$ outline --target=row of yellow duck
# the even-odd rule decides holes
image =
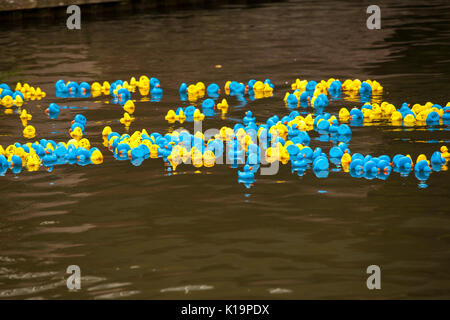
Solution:
[[[39,100],[45,97],[46,93],[42,91],[40,87],[36,87],[31,86],[27,83],[22,84],[18,81],[13,92],[8,85],[4,83],[0,84],[0,104],[6,108],[11,108],[15,106],[20,107],[24,104],[24,101],[33,100]],[[8,112],[4,111],[7,113],[12,113]]]
[[[358,121],[366,124],[370,124],[373,122],[384,120],[389,120],[392,125],[397,125],[412,126],[416,125],[421,126],[428,124],[438,124],[444,121],[450,121],[450,103],[449,101],[445,107],[427,101],[425,104],[415,104],[411,107],[408,103],[403,103],[398,109],[391,103],[385,101],[380,104],[374,103],[365,103],[360,109],[355,107],[349,111],[347,108],[341,108],[339,112],[339,119],[345,122],[351,120]]]

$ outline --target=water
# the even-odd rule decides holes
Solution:
[[[450,223],[448,171],[434,172],[426,182],[418,181],[412,172],[407,178],[393,172],[386,181],[357,179],[343,172],[331,172],[328,179],[317,179],[309,169],[302,178],[290,172],[290,166],[283,166],[277,176],[259,176],[250,190],[238,183],[236,170],[223,165],[197,170],[190,166],[179,167],[176,175],[168,176],[161,159],[146,160],[140,167],[114,160],[110,152],[103,147],[100,133],[105,124],[122,133],[124,129],[118,120],[123,114],[120,106],[108,103],[109,96],[92,99],[55,99],[53,85],[59,79],[90,82],[123,79],[144,74],[158,77],[165,92],[161,102],[142,101],[136,93],[136,121],[131,125],[130,132],[144,128],[164,133],[181,126],[167,124],[163,117],[169,109],[187,104],[179,101],[179,83],[216,82],[222,87],[227,80],[271,79],[276,85],[275,96],[250,102],[240,108],[236,99],[227,97],[230,107],[224,121],[219,114],[203,123],[206,129],[232,125],[250,108],[259,122],[274,114],[284,115],[288,113],[281,100],[295,78],[322,80],[330,77],[376,79],[385,87],[383,99],[398,105],[405,101],[414,104],[429,101],[445,105],[450,91],[450,5],[445,1],[379,3],[382,11],[382,30],[372,31],[366,28],[366,5],[343,1],[339,3],[293,2],[235,3],[219,5],[209,9],[145,10],[103,15],[82,20],[82,31],[67,31],[64,18],[38,19],[6,26],[0,34],[0,81],[14,85],[18,80],[43,88],[48,94],[44,100],[25,103],[40,137],[67,142],[69,124],[75,114],[81,112],[88,118],[86,137],[103,152],[105,159],[101,166],[59,166],[50,173],[43,168],[36,172],[14,175],[9,171],[0,181],[0,298],[96,298],[182,298],[450,298]],[[448,126],[438,126],[436,130],[395,128],[385,124],[354,128],[350,147],[353,152],[377,155],[383,154],[410,153],[414,160],[420,152],[429,155],[450,140]],[[18,115],[0,114],[0,145],[24,140]],[[69,293],[65,283],[67,266],[80,265],[82,276],[82,290]],[[382,291],[368,291],[366,268],[374,263],[382,269]],[[57,120],[49,120],[44,111],[50,102],[81,108],[63,110]],[[361,102],[333,101],[326,111],[337,113],[341,106],[351,107]],[[332,143],[317,141],[318,134],[312,132],[312,145],[329,149]],[[192,122],[183,127],[192,130]]]

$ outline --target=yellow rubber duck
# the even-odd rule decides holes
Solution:
[[[265,154],[266,160],[269,164],[270,163],[274,162],[279,159],[279,151],[278,149],[273,147],[268,147],[270,148],[267,148]]]
[[[195,86],[196,86],[197,90],[200,94],[206,90],[206,87],[204,83],[202,82],[197,82]]]
[[[421,122],[426,122],[426,119],[428,115],[431,111],[431,109],[425,109],[418,113],[416,117],[416,121]]]
[[[263,89],[264,93],[271,94],[273,93],[273,88],[267,83],[265,83]]]
[[[141,75],[139,79],[138,86],[141,88],[149,88],[149,78],[147,76],[143,75]]]
[[[129,127],[134,120],[134,118],[130,116],[130,114],[126,112],[125,112],[123,117],[120,119],[120,123],[124,124],[125,126]]]
[[[403,120],[402,114],[400,112],[396,111],[392,113],[391,118],[390,118],[392,122],[398,122]]]
[[[27,113],[26,109],[23,109],[20,115],[20,119],[24,121],[30,121],[32,119],[32,115],[28,113]]]
[[[100,150],[94,150],[91,155],[90,158],[91,162],[96,165],[103,163],[103,156]]]
[[[214,153],[210,150],[206,150],[203,155],[203,165],[206,167],[213,167],[215,164],[215,157]]]
[[[205,117],[206,116],[202,113],[201,113],[199,109],[195,109],[193,116],[194,121],[202,121]]]
[[[429,163],[429,161],[427,159],[426,155],[422,154],[420,154],[417,158],[416,163],[417,163],[422,160],[424,160],[428,162]]]
[[[226,99],[224,97],[221,102],[217,104],[217,108],[220,109],[228,109],[228,105],[229,106]]]
[[[39,169],[41,162],[41,161],[38,155],[35,153],[31,154],[31,152],[26,158],[26,166],[28,171],[33,172],[31,171],[36,171]]]
[[[443,146],[441,148],[440,147],[441,157],[445,158],[448,162],[450,159],[450,154],[448,149],[447,146]]]
[[[102,136],[105,138],[109,137],[108,136],[112,131],[111,127],[109,126],[105,126],[103,130],[102,131]]]
[[[158,153],[159,147],[157,144],[152,144],[150,148],[150,157],[152,158],[156,158],[158,157]]]
[[[83,137],[83,133],[81,129],[82,128],[76,127],[75,128],[75,129],[71,131],[70,132],[70,136],[74,139],[79,140]]]
[[[312,115],[310,114],[308,114],[304,119],[305,122],[307,126],[313,126],[314,122],[314,119]]]
[[[174,110],[173,111],[172,109],[168,111],[165,117],[165,120],[169,121],[171,123],[175,122],[178,118]]]
[[[253,86],[254,93],[255,92],[263,92],[264,90],[264,83],[261,81],[256,81]]]
[[[35,128],[32,125],[28,125],[24,128],[23,132],[23,136],[26,138],[30,139],[35,137],[36,136],[36,132]]]
[[[4,107],[9,108],[13,106],[14,105],[14,101],[12,97],[8,95],[9,96],[5,96],[1,99],[1,103]]]
[[[91,146],[89,140],[87,138],[83,138],[79,140],[78,143],[79,146],[84,148],[88,150],[89,150]]]
[[[404,125],[407,126],[414,126],[416,121],[415,117],[411,114],[407,114],[403,120]]]

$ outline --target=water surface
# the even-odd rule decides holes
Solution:
[[[366,29],[366,3],[342,2],[289,1],[255,4],[231,3],[208,9],[144,10],[93,17],[82,20],[82,31],[67,31],[64,19],[40,19],[11,24],[0,32],[0,81],[12,85],[19,81],[42,87],[48,94],[44,100],[27,102],[24,107],[32,113],[39,138],[68,141],[68,125],[76,113],[83,113],[88,119],[86,137],[103,152],[106,161],[100,166],[61,166],[48,173],[43,166],[40,171],[0,177],[0,298],[68,299],[77,298],[148,298],[152,299],[217,298],[450,298],[450,223],[448,171],[433,173],[426,182],[417,180],[413,172],[406,178],[394,172],[386,181],[357,179],[344,172],[331,172],[328,179],[319,179],[309,170],[302,178],[290,172],[290,166],[282,166],[277,176],[259,176],[250,190],[238,183],[236,170],[224,165],[196,170],[189,166],[179,167],[178,174],[169,176],[161,159],[149,159],[137,168],[127,161],[119,162],[103,147],[100,132],[106,124],[119,132],[125,132],[118,119],[124,114],[119,106],[109,103],[109,96],[89,99],[55,99],[54,82],[59,79],[87,82],[124,79],[144,74],[158,77],[165,92],[161,102],[142,101],[136,93],[136,120],[130,127],[131,132],[143,129],[165,133],[181,126],[164,121],[167,110],[189,105],[179,100],[179,83],[216,82],[222,87],[227,80],[271,79],[277,88],[273,97],[248,102],[244,107],[235,99],[226,97],[231,105],[224,121],[219,114],[203,122],[206,129],[233,125],[250,109],[260,122],[275,114],[289,114],[281,100],[295,78],[318,80],[334,77],[379,80],[384,87],[383,99],[396,104],[433,102],[446,105],[450,89],[450,6],[447,1],[379,3],[382,11],[382,30]],[[408,153],[415,159],[419,153],[431,154],[450,140],[449,127],[444,125],[433,128],[397,128],[383,124],[375,126],[352,127],[351,151],[372,155]],[[18,115],[0,114],[0,144],[5,145],[24,140]],[[65,284],[67,265],[80,265],[82,273],[82,290],[70,293]],[[382,290],[374,292],[366,288],[366,267],[374,263],[382,268]],[[57,120],[49,120],[44,111],[50,102],[79,108],[63,109]],[[343,106],[361,106],[360,102],[341,100],[332,102],[326,111],[336,113]],[[328,150],[332,143],[317,141],[318,133],[312,132],[312,145]],[[192,122],[182,126],[192,131]]]

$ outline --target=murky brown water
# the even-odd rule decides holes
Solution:
[[[259,176],[250,190],[238,183],[236,170],[223,165],[199,170],[184,165],[177,175],[168,176],[161,159],[149,159],[136,168],[127,161],[119,162],[102,146],[100,132],[106,124],[116,131],[125,132],[118,120],[123,114],[120,106],[108,103],[108,97],[93,99],[55,99],[54,82],[59,79],[90,82],[123,79],[144,74],[158,77],[165,92],[161,102],[137,101],[131,132],[145,128],[163,133],[180,126],[167,124],[164,117],[168,109],[187,104],[179,101],[178,87],[181,82],[215,82],[222,86],[228,80],[270,79],[277,85],[274,97],[249,102],[243,108],[235,98],[228,98],[230,106],[226,121],[218,115],[203,122],[206,128],[234,125],[249,108],[260,121],[274,114],[287,115],[282,98],[296,77],[318,80],[331,77],[377,79],[385,86],[384,99],[396,104],[433,102],[445,105],[450,98],[450,6],[447,1],[392,5],[381,1],[382,29],[377,31],[366,30],[366,5],[343,1],[333,5],[322,2],[287,2],[252,5],[234,4],[208,10],[188,10],[136,12],[132,15],[104,16],[82,22],[82,31],[67,31],[64,20],[57,24],[40,20],[3,28],[0,32],[0,81],[12,85],[20,81],[40,86],[49,94],[44,100],[25,103],[25,108],[31,112],[39,138],[68,141],[67,128],[74,115],[81,112],[88,118],[86,137],[105,154],[105,162],[99,166],[59,166],[49,173],[43,167],[37,172],[8,173],[0,179],[0,298],[289,298],[450,298],[450,246],[449,171],[433,173],[423,188],[412,172],[407,178],[393,172],[386,181],[357,179],[343,172],[330,172],[328,179],[319,179],[309,170],[303,178],[291,173],[290,166],[283,166],[277,176]],[[350,147],[352,151],[372,155],[404,153],[429,155],[450,140],[449,126],[439,126],[436,130],[400,129],[381,125],[369,127],[354,127]],[[18,115],[0,114],[0,145],[24,140]],[[70,293],[65,285],[66,267],[73,264],[80,265],[82,274],[82,290]],[[373,263],[382,268],[382,290],[375,292],[366,289],[366,268]],[[49,120],[44,111],[50,102],[81,108],[63,110],[57,120]],[[337,112],[341,106],[361,105],[347,101],[332,102],[326,111]],[[317,141],[317,134],[312,133],[312,144],[328,150],[330,143]],[[193,126],[188,123],[183,126],[191,131]]]

